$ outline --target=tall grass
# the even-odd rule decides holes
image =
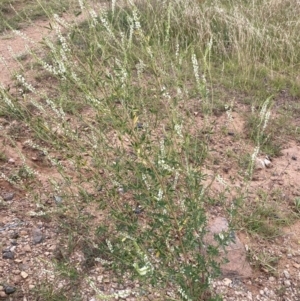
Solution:
[[[227,232],[216,237],[216,243],[212,245],[206,243],[208,201],[211,192],[204,166],[208,156],[209,140],[203,133],[210,130],[210,117],[216,105],[214,91],[227,72],[238,70],[238,76],[246,81],[255,79],[255,74],[267,69],[268,75],[279,74],[286,79],[294,74],[299,61],[298,41],[299,23],[298,19],[299,7],[294,2],[261,1],[257,2],[176,0],[178,1],[129,1],[118,6],[114,0],[111,9],[93,9],[87,2],[79,4],[90,16],[85,22],[71,26],[53,16],[52,27],[58,36],[58,41],[44,40],[44,56],[33,51],[40,77],[47,77],[50,84],[43,89],[28,83],[25,74],[16,76],[19,86],[23,89],[21,102],[2,88],[0,115],[21,120],[35,133],[26,144],[31,150],[42,152],[49,164],[61,174],[61,181],[53,181],[53,195],[63,199],[68,214],[79,220],[81,204],[95,202],[104,216],[103,221],[87,239],[94,240],[103,257],[96,258],[105,268],[138,280],[142,289],[128,292],[138,294],[158,291],[162,300],[216,300],[220,298],[209,292],[211,279],[219,275],[220,251],[231,240]],[[254,135],[256,146],[245,181],[252,172],[255,158],[263,141],[270,115],[266,110],[270,100],[260,99],[261,108]],[[193,112],[201,112],[203,123],[200,129]],[[99,299],[107,298],[99,290]],[[228,106],[220,101],[223,108],[228,111]],[[229,214],[235,211],[233,202]],[[88,281],[96,291],[97,287]]]

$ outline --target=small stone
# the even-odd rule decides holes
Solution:
[[[4,288],[1,284],[0,287],[0,291],[4,291]]]
[[[14,259],[14,254],[13,252],[9,250],[6,250],[2,252],[2,258],[5,259]]]
[[[35,288],[35,285],[31,284],[30,283],[29,288],[31,290]]]
[[[41,230],[37,229],[34,229],[32,233],[32,240],[34,244],[38,244],[42,242],[44,238],[43,233],[42,234]]]
[[[223,284],[227,286],[230,286],[232,282],[232,280],[228,278],[224,278],[223,280]]]
[[[29,276],[28,275],[26,272],[22,271],[21,273],[21,277],[24,279],[25,279]]]
[[[243,292],[239,291],[235,291],[235,293],[234,291],[235,295],[239,296],[243,295]]]
[[[270,275],[269,280],[270,282],[274,282],[275,281],[275,277],[271,276]]]
[[[144,210],[139,204],[133,211],[134,213],[138,215],[139,214],[141,214]]]
[[[12,158],[11,157],[8,161],[8,163],[13,164],[15,163],[15,160]]]
[[[137,128],[139,129],[143,129],[143,123],[137,123]]]
[[[50,245],[49,247],[49,251],[55,251],[57,248],[57,246],[55,245]]]
[[[19,270],[13,270],[12,273],[16,275],[18,275],[22,272]]]
[[[15,194],[16,193],[4,193],[2,196],[4,201],[10,201],[14,198]]]
[[[290,287],[291,285],[291,284],[290,280],[284,280],[284,282],[283,282],[286,287]]]
[[[289,253],[288,255],[287,253],[287,258],[291,259],[293,256],[293,255]]]
[[[286,279],[289,279],[290,278],[290,274],[289,273],[287,270],[284,270],[283,273]]]
[[[261,290],[259,291],[260,295],[264,295],[265,294],[264,290]]]
[[[21,230],[20,233],[21,236],[26,236],[27,235],[27,231],[23,230]]]
[[[10,285],[6,286],[5,285],[4,290],[5,294],[8,295],[13,294],[16,290],[16,288],[12,286],[8,286]]]
[[[62,198],[59,196],[54,196],[55,203],[57,204],[61,204],[62,202]]]
[[[14,231],[14,232],[10,234],[10,238],[12,239],[16,239],[19,238],[19,233]]]
[[[23,251],[26,252],[31,252],[31,248],[30,245],[26,245],[23,247]]]
[[[19,267],[22,271],[28,270],[29,268],[30,267],[26,264],[20,264]]]
[[[266,159],[264,159],[264,162],[263,160],[265,167],[270,168],[272,167],[272,164],[270,160]]]
[[[265,168],[265,165],[263,160],[258,158],[256,158],[255,163],[255,169],[257,170],[261,170]]]
[[[7,295],[4,291],[0,291],[0,298],[7,298]]]
[[[18,240],[14,239],[11,241],[11,245],[16,246],[18,245],[17,241]]]
[[[300,264],[297,263],[293,263],[293,267],[297,268],[295,269],[300,269]]]

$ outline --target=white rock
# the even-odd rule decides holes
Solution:
[[[265,294],[264,290],[261,290],[259,291],[260,295],[264,295]]]
[[[223,280],[223,284],[227,286],[230,286],[232,282],[232,280],[228,278],[224,278]]]
[[[257,170],[261,170],[265,168],[266,167],[264,161],[262,159],[256,158],[255,163],[255,169]]]
[[[288,271],[286,270],[284,270],[283,273],[285,277],[285,278],[289,279],[290,277],[290,275]]]
[[[264,159],[263,162],[265,166],[265,167],[270,168],[272,167],[272,164],[270,160],[266,159]]]
[[[275,281],[275,277],[271,276],[269,278],[270,283],[271,282]]]
[[[286,287],[290,287],[291,286],[291,282],[288,280],[284,280],[284,284]]]
[[[28,275],[26,272],[22,271],[21,273],[21,277],[24,279],[25,279],[29,276]]]

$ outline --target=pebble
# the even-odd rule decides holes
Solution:
[[[296,263],[293,263],[293,265],[296,269],[300,269],[300,264]]]
[[[44,238],[43,233],[42,234],[41,230],[37,229],[34,229],[32,232],[32,240],[34,244],[38,244],[42,242]]]
[[[20,263],[19,268],[24,271],[29,269],[29,266],[26,264],[21,264]]]
[[[257,170],[261,170],[265,168],[265,165],[263,160],[258,158],[256,158],[255,163],[255,169]]]
[[[20,233],[21,236],[26,236],[27,235],[27,231],[25,230],[21,230]]]
[[[15,160],[12,158],[11,157],[8,161],[8,163],[13,164],[15,163]]]
[[[62,198],[59,196],[54,196],[55,203],[57,204],[61,204],[62,202]]]
[[[31,248],[30,245],[26,245],[23,247],[23,251],[26,252],[31,252]]]
[[[21,277],[24,279],[25,279],[29,276],[28,275],[26,272],[22,271],[21,273]]]
[[[14,239],[11,241],[11,245],[15,246],[18,245],[17,241],[18,240]]]
[[[3,256],[2,254],[3,259],[14,259],[14,254],[13,252],[9,250],[6,250],[2,252]]]
[[[232,282],[232,280],[228,278],[224,278],[223,280],[223,284],[227,286],[230,286]]]
[[[290,287],[291,286],[291,282],[288,280],[284,280],[284,282],[283,282],[286,287]]]
[[[2,196],[3,200],[6,201],[10,201],[14,198],[15,194],[13,193],[4,193]]]
[[[4,287],[4,291],[6,295],[10,295],[14,293],[16,290],[17,289],[13,286],[8,285]]]
[[[264,295],[265,294],[264,290],[261,290],[259,291],[260,295]]]
[[[275,281],[275,277],[271,276],[269,278],[270,283],[271,282]]]
[[[15,239],[19,238],[19,236],[18,232],[13,231],[15,232],[11,233],[10,237],[11,239]]]
[[[3,298],[7,298],[7,295],[4,291],[0,291],[0,298],[2,299]]]
[[[137,128],[139,129],[143,129],[143,123],[137,123]]]
[[[264,162],[263,160],[265,167],[269,168],[272,167],[272,164],[270,160],[266,159],[264,159]]]
[[[289,279],[290,278],[290,274],[289,273],[287,270],[284,270],[283,273],[286,279]]]
[[[17,275],[13,277],[13,280],[14,284],[19,284],[22,280],[21,276],[19,275]]]

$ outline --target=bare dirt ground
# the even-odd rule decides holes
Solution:
[[[38,172],[41,187],[37,188],[36,194],[43,204],[55,210],[55,202],[49,192],[48,178],[55,177],[59,180],[59,174],[55,173],[50,167],[37,164],[34,154],[29,153],[24,142],[27,138],[26,129],[22,128],[17,147],[9,143],[0,132],[0,146],[6,157],[5,161],[0,161],[0,173],[4,175],[0,181],[0,245],[2,253],[0,261],[0,299],[19,300],[44,300],[36,298],[33,292],[39,287],[39,283],[44,280],[54,283],[57,288],[67,290],[73,288],[64,282],[56,282],[56,277],[50,260],[64,255],[60,244],[60,233],[56,223],[49,217],[39,217],[35,202],[21,190],[7,182],[5,178],[17,171],[22,165],[19,151],[23,152],[26,156],[30,165],[34,167]],[[282,234],[273,240],[264,240],[255,235],[250,236],[243,228],[236,233],[247,251],[241,250],[246,254],[252,270],[251,276],[244,278],[237,273],[214,282],[215,289],[224,295],[224,300],[276,300],[295,301],[300,300],[300,221],[295,220],[288,226],[282,226]],[[271,168],[257,167],[249,187],[250,197],[245,202],[251,204],[261,202],[274,202],[278,208],[278,218],[292,207],[294,199],[300,196],[299,176],[300,170],[300,144],[294,141],[287,141],[280,157],[273,159]],[[16,59],[27,54],[26,44],[35,47],[45,37],[54,34],[47,29],[49,21],[37,21],[34,26],[30,26],[21,30],[33,43],[25,41],[23,37],[8,31],[0,36],[0,53],[3,60],[0,75],[0,82],[4,88],[14,87],[14,82],[10,77],[21,67]],[[214,167],[208,166],[208,172],[217,169],[225,181],[236,187],[242,185],[237,174],[237,164],[235,160],[224,160],[224,154],[227,149],[237,152],[250,148],[234,136],[223,136],[221,132],[222,118],[217,118],[214,131],[220,135],[215,135],[214,155],[219,161]],[[132,288],[134,284],[125,281],[120,285],[108,274],[103,274],[101,266],[96,264],[89,272],[89,277],[95,282],[96,286],[107,292],[118,291],[128,288]],[[243,135],[243,120],[244,108],[240,108],[233,116],[232,130],[235,134]],[[83,278],[81,284],[82,300],[97,300],[94,291]],[[11,127],[15,128],[18,124],[9,122],[4,118],[0,118],[0,128],[8,134]],[[72,256],[75,265],[79,265],[84,255],[74,249]],[[222,207],[215,206],[211,213],[211,217],[222,216]],[[222,191],[222,185],[216,182],[212,188],[217,192]],[[267,195],[266,199],[257,197],[257,190],[264,191]],[[134,296],[127,296],[126,301],[142,300]],[[164,299],[152,295],[144,300]],[[94,219],[101,220],[100,212]],[[66,20],[71,21],[72,16],[65,16]],[[13,288],[17,289],[15,293],[9,293]],[[277,261],[274,266],[272,260]]]

